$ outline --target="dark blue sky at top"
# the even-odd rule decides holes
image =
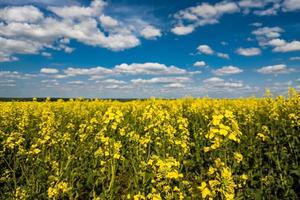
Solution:
[[[146,97],[150,96],[177,97],[186,95],[201,96],[209,95],[214,96],[216,89],[217,97],[261,95],[265,87],[274,88],[274,93],[283,94],[288,86],[298,87],[300,82],[299,66],[300,62],[300,49],[284,52],[275,52],[271,46],[261,46],[252,31],[265,27],[279,27],[284,30],[278,38],[287,42],[300,41],[300,9],[287,12],[279,10],[276,15],[266,16],[259,16],[252,13],[243,15],[242,11],[223,15],[218,19],[219,23],[205,25],[197,27],[192,33],[184,35],[174,34],[171,30],[177,23],[174,14],[189,7],[194,7],[204,2],[213,5],[221,1],[186,1],[164,0],[147,1],[129,0],[124,1],[112,0],[108,1],[103,13],[120,21],[127,18],[141,19],[160,30],[161,36],[151,39],[139,37],[140,44],[133,47],[115,51],[106,47],[89,45],[75,39],[70,38],[69,47],[74,48],[73,53],[67,53],[61,50],[55,50],[44,47],[34,54],[21,54],[10,52],[12,56],[17,57],[18,60],[0,62],[0,71],[15,71],[21,74],[33,74],[37,76],[27,80],[17,79],[12,81],[9,77],[2,76],[0,84],[0,96],[79,96],[128,97]],[[130,64],[135,63],[162,63],[167,66],[173,66],[190,71],[201,71],[201,74],[196,74],[191,77],[192,81],[183,86],[166,89],[163,84],[137,85],[132,84],[131,79],[149,79],[157,77],[165,77],[169,75],[161,74],[118,75],[108,78],[125,81],[127,85],[131,85],[131,89],[125,92],[121,88],[108,89],[102,89],[100,93],[93,94],[92,90],[86,93],[81,93],[72,88],[65,93],[60,89],[65,86],[72,87],[67,84],[69,78],[58,80],[60,87],[53,87],[49,90],[44,90],[43,85],[39,83],[43,80],[55,79],[52,75],[39,77],[42,68],[57,68],[62,74],[68,67],[89,69],[97,66],[112,69],[117,65],[124,63]],[[51,4],[59,7],[73,5],[89,7],[91,1],[68,1],[66,5],[61,5],[61,1],[48,1],[44,3],[33,1],[17,1],[13,4],[8,1],[0,0],[1,9],[4,9],[9,6],[15,6],[34,5],[44,13],[45,17],[54,15],[46,9]],[[221,79],[225,82],[242,82],[244,86],[248,86],[256,89],[230,88],[222,87],[212,88],[211,94],[208,87],[195,92],[195,88],[205,87],[205,80],[214,77]],[[280,65],[284,65],[293,72],[271,73],[258,73],[257,70],[266,66]],[[207,45],[215,51],[228,54],[230,58],[226,59],[213,55],[208,55],[198,52],[197,47],[200,45]],[[226,66],[236,66],[244,72],[223,76],[217,76],[213,71]],[[258,47],[261,51],[261,55],[249,56],[239,55],[236,51],[239,47],[246,48]],[[88,87],[91,83],[86,76],[70,77],[72,81],[80,81],[84,84],[79,87]],[[206,67],[196,67],[192,65],[197,61],[202,61],[206,62]],[[51,57],[42,56],[41,52],[51,53]],[[258,22],[262,24],[259,28],[250,24]],[[4,82],[9,80],[14,83],[10,87]],[[32,91],[32,83],[37,87],[36,92]],[[137,87],[144,92],[135,93]],[[170,75],[170,77],[178,76],[182,77],[186,75]],[[0,13],[0,22],[11,23],[1,19]],[[11,39],[7,36],[1,36],[0,30],[0,37]],[[17,39],[18,35],[12,38]],[[23,41],[25,37],[20,37]]]

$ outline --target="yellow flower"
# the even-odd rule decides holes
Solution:
[[[235,152],[234,155],[234,157],[239,164],[243,159],[243,155],[237,152]]]
[[[210,147],[204,147],[203,150],[205,153],[210,151]]]
[[[210,166],[208,172],[209,175],[213,175],[216,171],[216,168]]]
[[[243,180],[248,180],[248,176],[244,174],[243,174],[239,177]]]
[[[220,134],[224,136],[227,136],[228,135],[228,131],[225,129],[220,129]]]
[[[220,158],[218,158],[214,161],[217,168],[218,168],[222,166],[224,166],[224,162],[222,162]]]
[[[63,193],[65,193],[69,191],[71,189],[68,187],[68,183],[64,182],[59,182],[57,186],[58,189]]]
[[[57,197],[59,193],[59,190],[57,188],[49,187],[47,191],[48,192],[48,196],[50,199],[53,198]]]
[[[210,187],[213,188],[216,186],[220,185],[220,182],[217,180],[210,180],[209,183]]]
[[[176,171],[172,171],[174,172],[168,172],[166,176],[168,179],[176,179],[181,178],[184,176]]]
[[[210,189],[205,186],[207,186],[206,182],[202,182],[200,187],[198,188],[201,190],[202,198],[205,199],[207,197],[212,196],[212,194],[210,190],[208,190]]]

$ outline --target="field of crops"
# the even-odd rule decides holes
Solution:
[[[300,125],[300,97],[295,91],[291,90],[288,98],[280,97],[272,98],[268,95],[264,98],[253,98],[228,100],[222,99],[194,99],[190,98],[175,100],[150,100],[124,102],[96,100],[92,101],[76,100],[49,102],[0,102],[0,199],[135,199],[254,199],[300,199],[299,143]]]

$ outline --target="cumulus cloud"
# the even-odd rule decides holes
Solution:
[[[206,45],[199,45],[197,49],[199,53],[207,55],[215,55],[221,58],[229,59],[229,55],[225,53],[217,52],[214,51],[210,46]]]
[[[84,85],[85,83],[85,82],[77,80],[75,81],[71,81],[67,82],[68,84],[75,85]]]
[[[203,61],[198,61],[194,63],[193,66],[197,67],[201,67],[206,66],[206,63]]]
[[[287,11],[295,11],[300,9],[300,1],[298,0],[284,0],[283,5],[284,10]]]
[[[225,66],[223,67],[213,71],[213,73],[217,76],[221,76],[235,74],[242,73],[243,71],[243,70],[237,67],[233,66]]]
[[[199,45],[197,49],[200,53],[208,55],[210,55],[214,54],[214,50],[212,50],[212,48],[210,46],[206,45]]]
[[[185,83],[190,82],[193,80],[189,77],[153,77],[155,78],[147,79],[132,79],[131,82],[135,84],[162,84],[181,83]]]
[[[173,66],[167,66],[164,64],[148,62],[149,63],[137,63],[127,64],[125,63],[115,66],[114,71],[119,73],[126,74],[162,74],[166,75],[175,74],[173,75],[180,74],[188,74],[188,72],[184,69],[182,69],[172,65]]]
[[[276,65],[273,65],[261,67],[261,68],[256,71],[263,74],[284,74],[289,73],[294,71],[294,69],[293,68],[289,68],[284,64],[280,64]]]
[[[48,58],[52,57],[52,54],[47,52],[42,52],[41,55],[45,57],[49,57]]]
[[[74,6],[54,7],[47,8],[58,16],[62,18],[70,18],[68,19],[80,18],[96,16],[103,11],[103,10],[106,5],[106,4],[104,1],[100,0],[93,0],[90,5],[91,6],[86,7],[82,6]]]
[[[87,6],[75,5],[59,7],[60,6],[50,6],[46,8],[48,14],[44,14],[39,8],[32,6],[24,6],[4,7],[0,9],[0,24],[0,45],[4,44],[0,51],[0,61],[4,62],[17,60],[15,54],[39,54],[47,49],[62,50],[70,54],[74,49],[68,46],[69,42],[65,44],[64,40],[75,40],[86,45],[105,48],[115,51],[120,51],[140,45],[140,41],[139,37],[143,37],[147,39],[152,39],[161,36],[161,31],[148,22],[143,20],[139,20],[140,23],[135,23],[121,19],[116,19],[111,16],[103,14],[107,3],[101,0],[94,0]]]
[[[10,55],[10,54],[3,52],[0,51],[0,62],[4,62],[17,61],[18,59],[19,58]]]
[[[226,88],[228,89],[233,88],[231,89],[243,88],[244,86],[244,84],[240,81],[225,81],[224,79],[217,77],[213,77],[203,80],[203,82],[206,86],[208,88]]]
[[[252,34],[256,35],[258,37],[275,38],[276,38],[280,37],[281,33],[285,31],[279,27],[263,27],[259,28],[253,31]]]
[[[275,39],[270,41],[269,40],[269,44],[274,47],[273,51],[276,52],[287,52],[296,51],[300,51],[300,41],[295,40],[290,42],[286,42],[285,40],[281,39]]]
[[[283,52],[300,51],[300,41],[296,40],[291,41],[289,42],[285,40],[280,38],[282,32],[284,32],[284,30],[279,27],[263,27],[253,31],[252,34],[256,35],[256,37],[258,41],[260,46],[269,46],[273,47],[273,51],[276,52]]]
[[[257,10],[253,12],[255,14],[259,16],[266,16],[277,15],[278,11],[280,10],[281,6],[279,3],[274,3],[273,6],[267,9],[263,10]]]
[[[202,73],[199,71],[188,71],[185,69],[180,68],[172,65],[168,66],[164,64],[158,63],[146,62],[148,63],[135,63],[129,64],[125,63],[117,65],[112,68],[107,68],[99,66],[89,68],[69,67],[63,70],[63,74],[53,74],[53,78],[59,79],[78,76],[89,76],[88,80],[94,80],[98,81],[98,83],[107,81],[113,79],[107,79],[108,77],[115,76],[125,76],[148,75],[192,75]],[[162,80],[166,82],[173,82],[169,80],[179,81],[180,82],[184,80],[190,80],[189,78],[177,77],[168,78],[164,78],[155,78],[150,81],[155,81]],[[43,73],[58,73],[59,71],[53,68],[44,68],[40,70]]]
[[[161,31],[158,29],[152,26],[149,25],[147,26],[141,30],[141,34],[144,38],[149,39],[151,39],[156,38],[161,36]]]
[[[13,53],[24,54],[35,54],[43,47],[38,43],[33,42],[35,41],[26,41],[22,40],[8,39],[0,36],[0,44],[1,48],[0,52],[3,54],[5,54],[9,55]]]
[[[252,48],[238,48],[236,51],[237,54],[245,56],[252,56],[259,55],[261,54],[261,50],[260,49],[255,47],[250,47]]]
[[[40,72],[42,73],[49,74],[55,74],[59,72],[59,70],[54,68],[41,68]]]
[[[238,5],[243,8],[247,9],[254,8],[262,8],[266,5],[266,1],[262,0],[242,0],[238,2]]]
[[[281,0],[240,0],[238,3],[238,4],[241,8],[243,13],[246,14],[252,13],[259,16],[274,15],[275,15],[280,11],[281,7]]]
[[[166,88],[183,88],[186,86],[184,84],[180,83],[169,83],[171,84],[167,84],[162,87]]]
[[[36,74],[26,74],[16,71],[0,71],[0,77],[4,79],[18,79],[22,80],[21,79],[25,80],[26,79],[30,79],[37,76]]]
[[[115,19],[109,16],[104,15],[102,14],[99,18],[99,19],[101,23],[101,25],[103,25],[105,27],[115,27],[119,25],[119,22]]]
[[[7,7],[0,9],[0,20],[2,20],[8,22],[28,22],[33,23],[31,22],[36,22],[44,18],[44,16],[42,12],[37,8],[33,6],[23,6],[21,7]]]
[[[121,80],[113,79],[106,79],[102,80],[99,80],[95,82],[97,83],[108,84],[112,84],[116,85],[121,84],[126,84],[126,82]]]
[[[255,35],[258,42],[260,46],[264,46],[268,45],[269,41],[275,39],[279,38],[284,31],[282,28],[278,27],[262,27],[257,29],[251,32],[253,33],[251,34]]]
[[[263,24],[259,22],[253,22],[255,23],[251,23],[250,25],[256,27],[261,27]]]
[[[70,67],[65,70],[64,71],[65,74],[69,76],[87,75],[104,75],[111,74],[114,72],[111,70],[103,67],[97,66],[99,67],[87,68],[76,68]]]
[[[194,31],[194,27],[192,26],[177,26],[171,29],[171,30],[174,34],[179,35],[186,35],[192,33]]]
[[[228,59],[229,59],[229,55],[225,53],[223,53],[217,52],[216,55],[221,58]]]
[[[239,8],[237,4],[233,2],[224,1],[214,4],[204,3],[203,3],[197,6],[194,6],[181,10],[174,14],[173,18],[174,17],[176,21],[176,23],[172,29],[172,33],[179,35],[185,35],[190,33],[193,32],[196,27],[203,26],[209,24],[214,24],[218,23],[220,18],[225,14],[227,14],[234,13],[239,11]]]

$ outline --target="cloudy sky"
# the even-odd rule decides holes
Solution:
[[[188,96],[201,97],[205,96],[222,97],[262,96],[266,87],[277,95],[286,93],[288,87],[300,88],[300,0],[278,0],[202,1],[154,0],[150,1],[126,0],[65,0],[0,0],[0,97],[72,97],[141,98],[153,96],[170,98]]]

